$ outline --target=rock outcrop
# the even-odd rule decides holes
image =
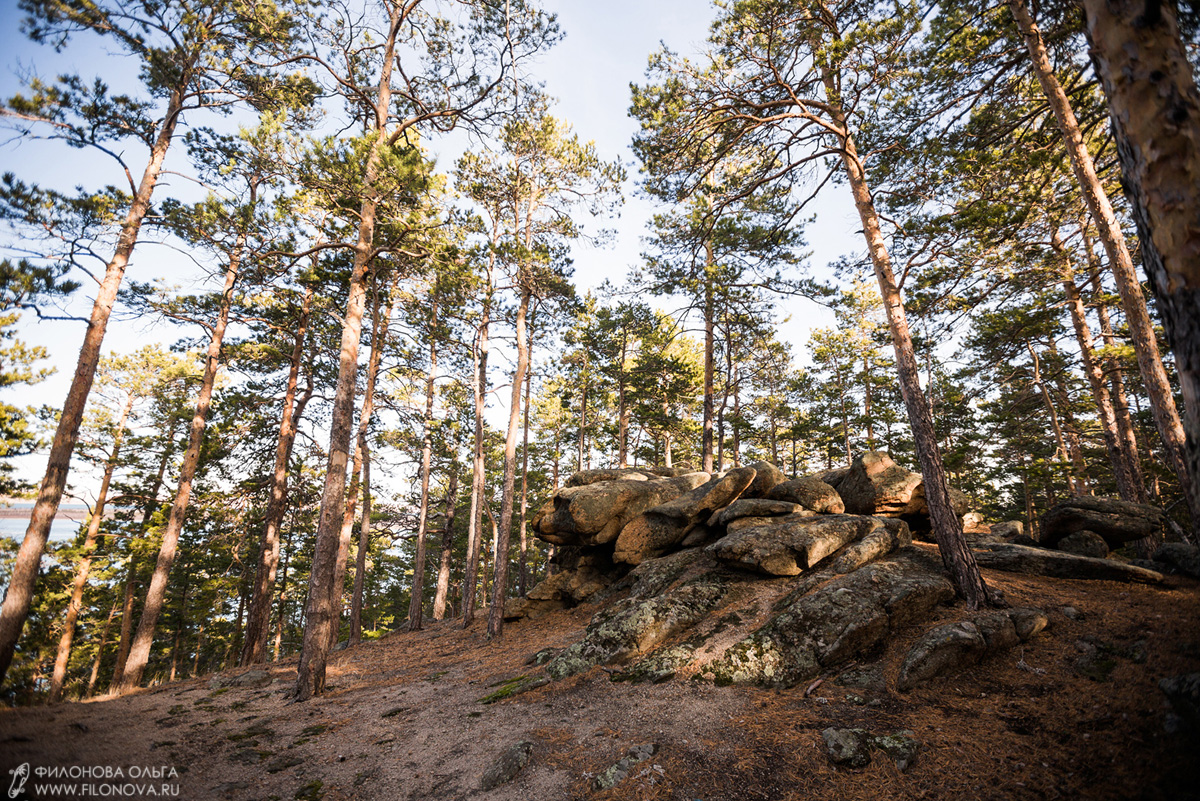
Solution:
[[[1069,499],[1054,506],[1041,517],[1041,543],[1049,547],[1055,547],[1060,540],[1081,531],[1093,532],[1103,538],[1113,550],[1128,542],[1140,539],[1159,530],[1163,523],[1163,512],[1155,507],[1121,500],[1116,498],[1093,496],[1082,496]]]
[[[681,673],[725,684],[753,684],[786,687],[811,680],[873,650],[894,633],[928,619],[936,606],[953,601],[954,590],[936,553],[912,546],[911,521],[928,517],[921,477],[896,465],[886,454],[866,453],[844,469],[788,480],[775,466],[762,462],[718,474],[640,469],[586,471],[571,478],[536,515],[536,536],[560,546],[554,560],[559,570],[506,609],[506,617],[533,617],[586,602],[602,601],[579,641],[544,656],[547,675],[557,680],[602,665],[616,680],[661,681]],[[914,646],[897,680],[901,690],[973,663],[1034,636],[1047,622],[1038,610],[991,612],[933,629]],[[979,521],[973,547],[981,567],[1075,579],[1162,582],[1160,573],[1113,560],[980,539],[1024,536],[1020,524],[988,528]],[[1125,510],[1116,521],[1094,529],[1104,512],[1078,499],[1077,512],[1057,512],[1064,529],[1088,520],[1055,542],[1097,556],[1114,538],[1137,532],[1150,514]],[[960,515],[967,509],[966,497],[954,494]]]

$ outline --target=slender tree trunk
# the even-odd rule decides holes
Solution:
[[[1055,406],[1041,376],[1040,361],[1030,342],[1026,341],[1025,344],[1030,355],[1033,372],[1033,383],[1037,388],[1045,406],[1054,433],[1057,446],[1056,454],[1057,460],[1063,467],[1070,494],[1076,495],[1075,479],[1068,461],[1068,448]]]
[[[627,380],[626,365],[628,357],[627,331],[622,328],[622,343],[619,357],[620,363],[617,367],[618,393],[618,417],[617,421],[618,433],[618,468],[628,468],[628,443],[630,410],[627,398]]]
[[[92,386],[108,321],[127,265],[138,240],[141,225],[150,208],[151,200],[182,109],[182,90],[171,91],[169,103],[140,182],[122,225],[115,252],[99,285],[72,382],[64,403],[49,454],[46,469],[24,538],[16,556],[0,613],[0,686],[4,681],[32,601],[41,558],[65,487],[87,399]],[[192,64],[185,64],[180,71],[178,87],[190,84]]]
[[[1167,458],[1178,479],[1192,514],[1194,531],[1200,534],[1200,493],[1194,483],[1186,452],[1186,440],[1136,273],[1115,213],[1099,179],[1067,97],[1054,74],[1043,40],[1023,0],[1006,0],[1025,40],[1034,70],[1056,116],[1073,169],[1108,256],[1126,314],[1138,363]],[[1118,51],[1134,42],[1123,38],[1133,30],[1132,19],[1125,29],[1111,16],[1105,0],[1092,0],[1086,4],[1091,22],[1089,33],[1095,39],[1093,53],[1111,43],[1109,55],[1132,69],[1135,59]],[[1149,88],[1160,81],[1149,78],[1135,83],[1122,79],[1122,85],[1137,87],[1128,95],[1140,123],[1153,127],[1163,124],[1169,115],[1140,119],[1157,91]],[[1199,171],[1188,172],[1183,161],[1175,162],[1168,158],[1162,161],[1176,186],[1193,195]],[[1193,294],[1181,296],[1192,320],[1197,320],[1194,310],[1200,293],[1194,290]],[[1157,40],[1144,46],[1138,59],[1155,58],[1156,48],[1167,43]],[[1094,20],[1101,17],[1117,26],[1112,36],[1106,38],[1103,24],[1098,27]],[[1194,260],[1184,238],[1178,240],[1180,260]],[[1176,53],[1190,82],[1190,67],[1180,48]],[[1184,137],[1184,152],[1195,150],[1195,140]],[[1118,151],[1129,150],[1121,144],[1126,141],[1118,129]],[[1195,226],[1195,215],[1187,216],[1184,226]],[[1126,180],[1136,182],[1137,178],[1126,171]],[[1121,111],[1113,115],[1120,127]],[[1192,102],[1193,126],[1197,106]],[[1158,138],[1149,132],[1147,142]],[[1195,406],[1185,393],[1185,403]],[[1200,235],[1193,232],[1193,244]],[[1191,98],[1196,97],[1193,81]],[[1166,196],[1176,197],[1169,189]],[[1136,69],[1147,69],[1142,63]],[[1155,275],[1154,266],[1147,269]]]
[[[440,621],[445,618],[453,554],[453,525],[456,507],[458,484],[458,470],[455,462],[451,462],[443,529],[436,588],[433,609],[434,621]]]
[[[1100,420],[1101,429],[1119,493],[1124,500],[1135,502],[1144,502],[1144,489],[1141,494],[1130,465],[1136,458],[1136,454],[1130,454],[1124,449],[1108,387],[1104,381],[1103,373],[1095,356],[1093,339],[1086,317],[1086,310],[1074,278],[1073,265],[1056,229],[1052,235],[1052,244],[1062,259],[1062,282],[1079,349],[1084,372],[1089,382]]]
[[[1111,397],[1122,449],[1129,455],[1129,466],[1138,502],[1147,503],[1149,499],[1146,489],[1136,431],[1132,419],[1121,368],[1118,359],[1110,355],[1101,361],[1108,378]],[[1102,282],[1101,267],[1092,247],[1087,231],[1087,219],[1082,224],[1085,245],[1087,252],[1090,280],[1094,285],[1095,306],[1104,345],[1110,354],[1114,352],[1116,344]]]
[[[105,508],[109,488],[119,455],[127,419],[136,397],[131,391],[123,407],[115,431],[112,449],[104,470],[98,495],[89,522],[72,589],[72,593],[66,610],[63,631],[59,643],[48,696],[48,703],[54,703],[60,700],[65,679],[76,622],[78,617]]]
[[[714,452],[713,433],[714,423],[715,319],[714,254],[711,239],[706,239],[704,243],[705,252],[704,315],[704,361],[703,386],[702,471],[712,473],[714,465]]]
[[[530,359],[526,321],[531,299],[531,290],[522,287],[516,320],[517,363],[512,382],[509,419],[504,454],[503,490],[499,525],[493,557],[493,575],[491,601],[488,620],[488,637],[498,637],[502,635],[505,597],[507,593],[508,554],[514,504],[516,461],[516,445],[519,426],[523,384]]]
[[[204,373],[189,433],[188,446],[181,466],[179,483],[137,629],[118,692],[130,692],[139,685],[150,655],[156,626],[163,607],[169,577],[190,499],[192,484],[200,461],[202,441],[219,366],[223,340],[229,318],[245,237],[243,232],[235,245],[225,277],[217,320],[213,327],[206,357]]]
[[[413,570],[413,582],[408,613],[409,631],[421,630],[423,621],[425,563],[426,559],[426,537],[428,528],[430,475],[432,454],[432,434],[434,407],[436,396],[437,350],[437,337],[434,332],[438,326],[436,296],[431,299],[431,331],[429,345],[430,365],[426,385],[426,399],[423,423],[422,452],[420,474],[421,491],[419,505],[415,560]]]
[[[276,613],[277,621],[276,633],[273,645],[273,660],[278,662],[281,656],[282,640],[287,620],[287,601],[289,554],[287,548],[290,544],[291,537],[290,532],[284,544],[281,570],[281,574]]]
[[[94,694],[98,679],[104,651],[111,629],[112,622],[120,606],[120,603],[114,603],[111,608],[102,631],[95,658],[94,657],[91,673],[83,697],[90,697]]]
[[[734,378],[732,385],[733,413],[734,418],[731,433],[731,443],[732,461],[735,466],[740,466],[740,425],[741,421],[740,390],[740,378],[738,366],[736,361],[733,368]]]
[[[897,284],[864,168],[858,156],[854,139],[850,136],[842,109],[833,100],[833,122],[840,132],[843,161],[881,292],[881,296],[893,342],[901,391],[909,418],[919,465],[922,473],[933,534],[958,595],[965,599],[970,608],[979,608],[990,603],[989,592],[963,535],[961,520],[952,505],[927,399],[919,384],[919,370],[899,288]],[[825,67],[823,75],[827,97],[832,100],[839,96],[833,74]]]
[[[520,504],[518,596],[525,597],[527,589],[528,569],[528,535],[527,531],[528,503],[529,424],[532,369],[526,372],[524,387],[523,429]]]
[[[1083,0],[1090,50],[1107,99],[1126,188],[1139,234],[1145,268],[1154,288],[1168,338],[1174,351],[1187,420],[1187,476],[1183,489],[1191,513],[1193,536],[1200,538],[1200,258],[1200,229],[1196,186],[1200,186],[1200,96],[1171,2]]]
[[[587,409],[589,384],[588,375],[588,357],[586,349],[583,353],[583,367],[581,377],[581,385],[580,389],[581,395],[579,427],[577,471],[585,470],[585,456],[589,451],[587,443]]]
[[[288,468],[300,420],[306,405],[314,390],[313,376],[309,370],[307,389],[302,398],[296,402],[299,373],[302,361],[314,290],[311,284],[306,289],[300,312],[299,324],[293,342],[276,450],[264,531],[261,542],[254,587],[240,661],[242,665],[265,662],[272,600],[280,551],[280,530],[287,508]]]
[[[180,612],[175,629],[170,655],[170,667],[168,677],[168,681],[174,681],[176,676],[178,650],[182,632],[186,624],[186,611],[188,584],[185,580],[181,590]]]
[[[488,383],[487,376],[487,366],[489,351],[489,330],[492,295],[492,267],[489,263],[486,293],[483,300],[479,330],[474,391],[474,431],[470,512],[466,563],[462,588],[462,613],[464,630],[473,623],[476,609],[476,589],[479,578],[480,555],[482,540],[482,514],[485,486],[484,444],[485,428],[484,414]]]
[[[362,616],[366,563],[370,543],[372,502],[370,472],[370,455],[365,437],[358,447],[363,448],[362,483],[362,510],[359,539],[356,557],[356,566],[354,578],[350,622],[349,645],[357,645],[362,639]]]

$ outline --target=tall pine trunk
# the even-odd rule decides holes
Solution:
[[[433,418],[436,395],[437,353],[437,300],[435,295],[431,301],[431,308],[429,352],[430,363],[426,384],[426,396],[422,432],[422,451],[420,473],[420,494],[415,558],[413,569],[413,582],[408,613],[409,631],[421,630],[423,621],[425,564],[426,554],[426,538],[428,525],[430,474],[432,455],[432,440]]]
[[[445,617],[450,581],[453,553],[453,525],[457,500],[458,480],[458,471],[456,463],[452,462],[450,466],[450,474],[447,494],[438,571],[433,610],[434,621],[442,621]]]
[[[516,334],[517,362],[512,381],[509,416],[504,452],[503,487],[500,518],[495,539],[491,601],[488,619],[488,637],[498,637],[502,634],[505,598],[507,593],[508,553],[514,505],[516,461],[516,445],[519,427],[523,385],[530,358],[526,321],[531,301],[531,291],[526,287],[522,287],[516,317]]]
[[[4,681],[32,601],[41,558],[65,487],[87,399],[92,386],[108,321],[127,265],[138,240],[141,226],[150,209],[151,201],[183,104],[182,89],[171,91],[168,107],[151,150],[148,162],[122,225],[115,252],[99,285],[71,385],[63,405],[49,455],[46,469],[25,535],[16,557],[0,613],[0,686]],[[182,65],[177,86],[187,86],[191,79],[191,65]]]
[[[475,381],[473,389],[474,395],[474,428],[471,495],[467,555],[462,590],[463,629],[473,624],[476,607],[476,588],[479,578],[480,555],[482,542],[482,518],[484,501],[485,481],[484,447],[485,427],[484,415],[488,383],[487,376],[487,365],[489,353],[489,331],[492,294],[492,268],[490,263],[478,332]]]
[[[848,129],[844,113],[836,99],[839,95],[835,79],[829,68],[824,67],[823,77],[833,122],[838,131],[842,158],[878,282],[895,352],[899,382],[909,419],[920,469],[933,533],[957,594],[965,600],[970,608],[979,608],[990,603],[989,592],[963,534],[961,520],[953,507],[927,399],[920,385],[919,372],[900,290],[897,284],[864,168],[858,156],[855,142]]]
[[[1187,421],[1187,471],[1192,482],[1183,485],[1192,518],[1193,534],[1200,537],[1200,256],[1200,194],[1200,96],[1171,2],[1083,0],[1090,49],[1107,98],[1126,189],[1138,230],[1146,272],[1151,280],[1178,369]]]
[[[372,503],[370,470],[371,464],[368,445],[365,436],[358,446],[363,450],[362,479],[362,511],[351,604],[349,644],[356,645],[361,641],[362,631],[362,617],[366,563],[370,543]]]

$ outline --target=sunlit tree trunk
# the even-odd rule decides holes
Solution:
[[[520,420],[521,398],[526,371],[528,370],[530,357],[526,322],[531,300],[530,289],[522,287],[516,318],[517,365],[513,376],[508,425],[504,454],[503,490],[500,517],[493,556],[493,574],[491,600],[488,619],[488,637],[497,637],[502,634],[505,598],[507,594],[508,554],[514,504],[516,461],[516,445]]]
[[[458,484],[458,471],[456,463],[451,462],[447,495],[437,580],[433,609],[434,620],[439,621],[445,619],[453,555],[453,525],[456,507]]]
[[[366,565],[370,545],[372,501],[370,472],[371,463],[368,443],[365,437],[360,441],[359,446],[363,451],[362,478],[361,482],[362,488],[361,498],[362,508],[358,546],[356,556],[356,566],[353,584],[350,621],[349,645],[357,645],[362,639],[362,615]]]
[[[850,136],[843,111],[836,100],[839,96],[836,82],[830,68],[824,67],[823,76],[833,124],[838,131],[842,158],[878,282],[895,352],[899,383],[911,426],[918,461],[923,479],[927,504],[933,533],[958,595],[965,599],[970,608],[979,608],[990,603],[989,592],[963,535],[961,520],[953,508],[927,399],[919,383],[919,370],[900,291],[897,284],[864,168],[858,156],[854,139]]]
[[[705,239],[704,332],[703,402],[702,437],[702,471],[712,473],[714,465],[714,401],[715,345],[715,319],[714,254],[711,239]]]
[[[474,419],[475,425],[473,445],[472,480],[467,556],[462,589],[462,605],[463,629],[473,624],[476,608],[476,592],[479,579],[480,554],[482,542],[482,520],[485,485],[484,442],[485,434],[485,404],[488,384],[487,371],[490,315],[492,296],[492,271],[490,263],[478,332],[478,343],[476,351],[476,370],[474,388]]]
[[[431,469],[433,416],[436,392],[437,356],[437,336],[434,332],[437,326],[437,303],[436,297],[431,300],[429,350],[430,365],[426,383],[426,399],[423,420],[422,452],[420,471],[420,495],[412,587],[408,615],[409,631],[416,631],[422,629],[423,617],[425,561],[426,557],[426,538],[428,526],[430,474]]]
[[[115,252],[97,289],[96,296],[73,378],[61,411],[49,455],[46,469],[24,538],[15,559],[0,614],[0,686],[4,681],[32,601],[41,558],[65,487],[87,399],[92,386],[108,321],[127,265],[137,242],[142,223],[149,211],[153,194],[182,109],[182,90],[171,90],[168,107],[153,144],[148,162],[122,225]],[[188,86],[193,65],[185,64],[179,69],[177,86]]]

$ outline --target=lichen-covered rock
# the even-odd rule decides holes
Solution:
[[[1012,542],[1017,538],[1024,537],[1025,533],[1023,521],[1004,521],[999,523],[993,524],[990,528],[990,539],[994,541],[1005,542]]]
[[[547,665],[549,676],[557,679],[577,673],[599,664],[619,664],[648,651],[669,637],[692,626],[721,601],[727,590],[726,582],[719,575],[706,574],[693,580],[685,582],[661,595],[645,599],[629,598],[617,602],[597,615],[587,627],[583,639],[567,648]]]
[[[863,729],[838,728],[830,727],[822,731],[822,738],[825,744],[827,755],[832,763],[852,768],[864,768],[871,762],[870,749],[870,735]]]
[[[657,505],[634,517],[621,530],[616,540],[614,560],[635,565],[647,559],[656,557],[679,545],[691,530],[708,519],[714,511],[728,505],[739,497],[753,481],[756,475],[755,468],[744,467],[733,469],[669,501]]]
[[[1083,580],[1104,580],[1151,584],[1161,584],[1164,579],[1161,573],[1109,559],[1098,559],[1040,548],[1004,543],[982,543],[973,548],[976,561],[980,567],[1020,573]]]
[[[914,763],[921,747],[921,743],[914,738],[912,731],[905,730],[888,735],[872,736],[871,745],[891,757],[896,765],[897,769],[904,772]]]
[[[794,479],[777,484],[767,493],[766,497],[773,500],[786,501],[798,504],[805,508],[817,513],[841,514],[847,510],[845,504],[835,487],[815,477],[807,476]]]
[[[764,518],[744,518],[721,539],[707,548],[716,558],[728,564],[751,569],[771,575],[784,576],[797,575],[847,545],[860,540],[885,526],[880,518],[846,515],[814,515],[792,514],[787,516]],[[883,536],[872,541],[873,546],[882,546],[887,543],[895,544],[896,537]],[[864,549],[864,557],[870,550]]]
[[[748,683],[790,687],[877,645],[889,632],[923,617],[935,605],[953,598],[953,589],[938,563],[926,554],[907,549],[826,582],[817,576],[780,604],[771,620],[740,641],[706,667],[718,683]]]
[[[1087,557],[1103,559],[1109,555],[1110,549],[1108,543],[1099,535],[1091,531],[1084,530],[1073,533],[1058,540],[1055,547],[1061,551]]]
[[[1157,548],[1153,556],[1153,562],[1164,564],[1175,570],[1195,578],[1200,578],[1200,547],[1183,543],[1164,543]]]
[[[930,630],[913,645],[902,664],[896,683],[897,691],[906,692],[919,684],[937,676],[961,671],[987,657],[1011,648],[1040,632],[1049,622],[1042,610],[1023,608],[976,615],[968,619],[938,626]]]
[[[793,502],[760,498],[741,498],[713,513],[708,520],[708,525],[714,527],[724,527],[736,520],[749,517],[766,517],[786,515],[799,511],[803,508],[798,504]]]
[[[614,541],[628,522],[647,509],[661,505],[702,485],[710,479],[707,473],[691,473],[680,477],[648,479],[625,479],[602,481],[559,489],[535,517],[533,526],[538,537],[557,545],[584,545],[593,546]]]
[[[649,759],[658,752],[658,744],[642,744],[630,748],[623,757],[596,777],[593,782],[593,788],[598,791],[612,788],[624,780],[635,766]]]
[[[1041,517],[1041,541],[1052,548],[1062,539],[1071,534],[1084,530],[1094,532],[1104,539],[1114,549],[1129,541],[1140,539],[1159,530],[1162,526],[1163,514],[1161,510],[1152,506],[1130,502],[1111,497],[1083,496],[1071,498],[1055,505]]]
[[[756,472],[754,479],[741,495],[746,498],[765,498],[770,490],[777,485],[786,480],[785,474],[775,465],[766,461],[757,461],[747,466]]]
[[[849,573],[892,552],[911,545],[912,535],[907,523],[897,518],[873,518],[880,521],[881,525],[871,530],[860,539],[846,546],[831,559],[830,567],[837,574]]]

